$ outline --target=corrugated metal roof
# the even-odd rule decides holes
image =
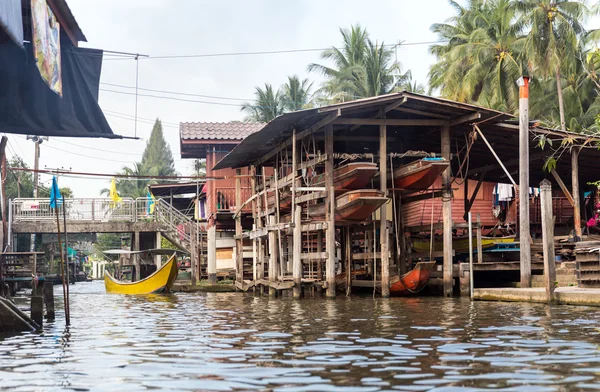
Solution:
[[[180,122],[180,136],[181,140],[242,140],[246,138],[250,135],[262,129],[267,124],[263,123],[237,122]]]

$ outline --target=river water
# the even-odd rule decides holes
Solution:
[[[15,391],[89,390],[100,391],[172,390],[366,391],[401,390],[410,391],[509,390],[550,391],[600,389],[600,309],[592,308],[509,303],[471,302],[465,299],[419,298],[374,299],[370,297],[340,297],[335,300],[315,299],[272,299],[236,293],[182,293],[165,296],[125,296],[104,294],[103,282],[77,283],[71,290],[71,326],[65,329],[61,298],[57,296],[57,321],[46,324],[42,333],[26,333],[0,337],[0,389]]]

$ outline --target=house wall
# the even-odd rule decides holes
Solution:
[[[207,216],[218,211],[228,211],[235,212],[236,207],[235,204],[236,197],[235,192],[235,183],[236,169],[230,169],[212,170],[216,163],[222,159],[229,151],[216,152],[207,152],[206,164],[207,178],[206,184],[207,206]],[[251,195],[250,188],[250,177],[241,178],[241,187],[242,193],[241,198],[242,202],[246,201]],[[249,168],[241,168],[242,175],[247,175],[249,172]],[[251,212],[251,206],[245,206],[244,211]],[[220,179],[211,179],[212,177]]]

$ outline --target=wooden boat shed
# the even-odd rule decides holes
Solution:
[[[236,168],[235,234],[236,248],[236,286],[242,290],[260,286],[269,288],[269,293],[274,296],[279,290],[292,289],[294,297],[300,297],[305,287],[325,289],[328,297],[336,296],[336,287],[377,287],[384,298],[390,295],[390,278],[408,269],[407,247],[404,232],[429,232],[430,227],[403,227],[402,205],[426,198],[441,198],[443,223],[434,228],[443,231],[442,271],[444,296],[452,295],[456,273],[453,267],[452,235],[455,228],[466,224],[452,219],[453,178],[460,177],[478,181],[473,190],[465,189],[465,211],[469,208],[483,181],[512,182],[519,177],[519,126],[511,115],[481,107],[407,92],[401,92],[284,114],[246,138],[214,166],[212,170]],[[579,206],[579,184],[597,180],[596,173],[600,172],[599,154],[596,148],[574,148],[572,156],[563,153],[552,177],[541,168],[550,152],[536,147],[539,134],[554,139],[569,138],[582,145],[587,136],[540,128],[530,122],[530,185],[535,186],[547,177],[573,197]],[[360,160],[378,163],[378,172],[371,185],[389,199],[372,217],[360,222],[336,222],[333,168],[341,163]],[[404,195],[386,180],[393,169],[413,159],[432,156],[441,157],[451,162],[450,167],[441,176],[441,189]],[[308,173],[323,173],[326,186],[308,186],[305,181]],[[372,278],[364,283],[354,278],[356,268],[365,268]],[[310,210],[325,203],[326,214],[321,218],[310,218]],[[284,194],[292,197],[290,211],[281,211],[279,202]],[[242,196],[241,183],[249,179],[251,189],[247,198]],[[531,274],[531,260],[521,260],[520,268]],[[242,250],[251,246],[252,258]]]

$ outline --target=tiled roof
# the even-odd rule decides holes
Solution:
[[[233,122],[218,122],[214,123],[210,122],[182,122],[180,125],[180,138],[183,140],[195,139],[200,140],[228,139],[226,140],[242,140],[251,134],[258,131],[264,127],[267,123]]]

